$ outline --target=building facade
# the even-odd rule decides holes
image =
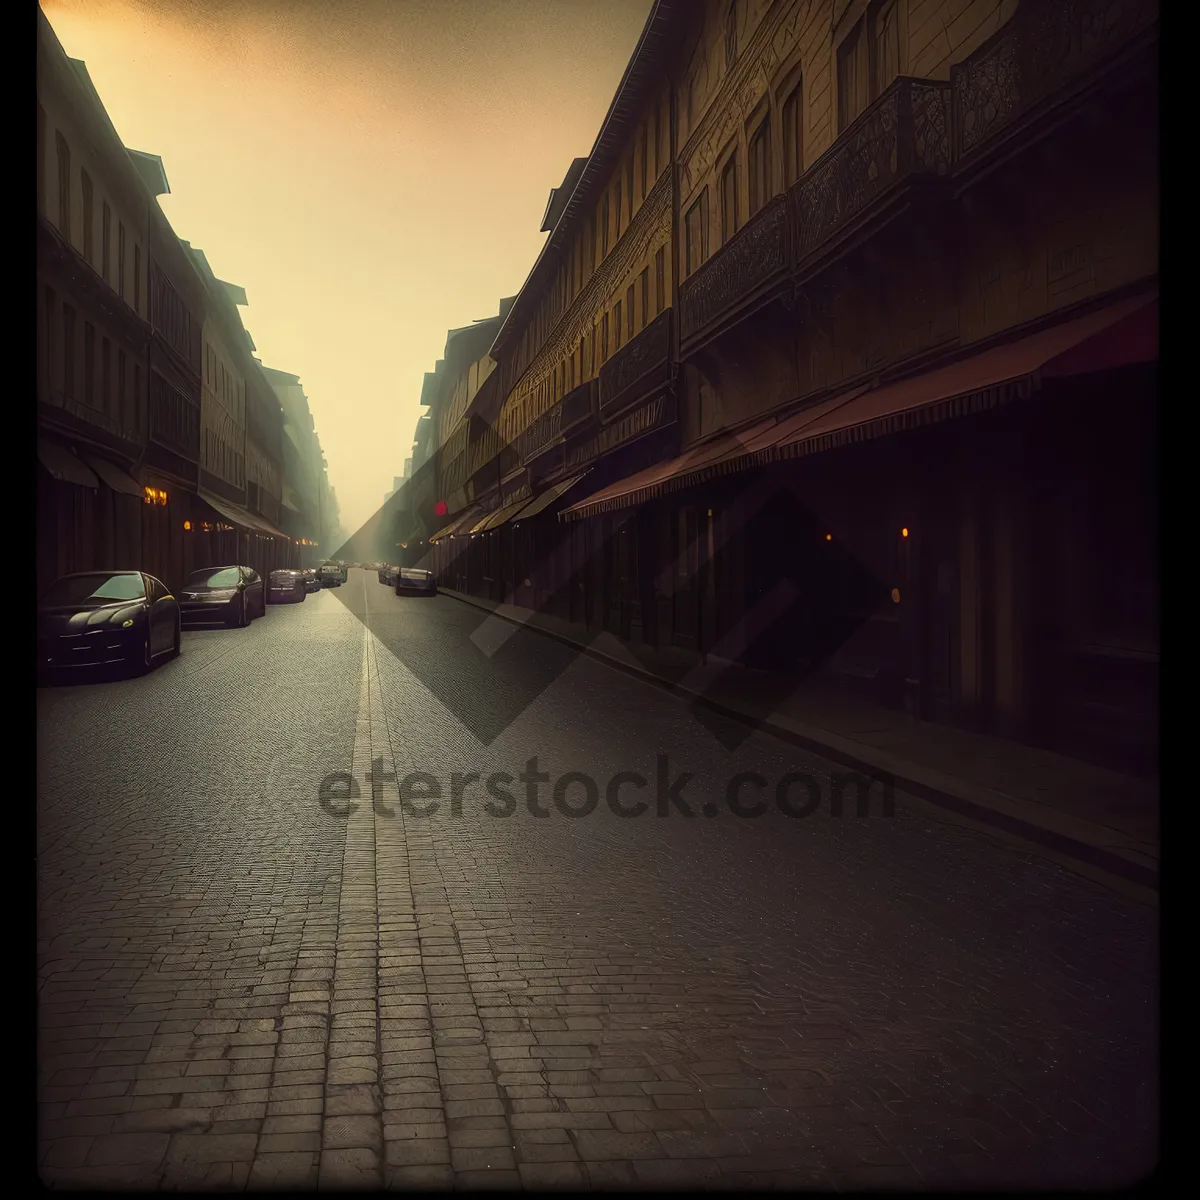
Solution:
[[[502,546],[498,569],[466,589],[559,614],[595,629],[783,671],[806,685],[1137,770],[1153,770],[1157,752],[1157,5],[1149,0],[874,0],[708,0],[688,6],[656,4],[594,149],[492,349],[501,379],[502,486],[530,485],[533,498],[489,531]]]
[[[148,281],[151,197],[107,116],[82,62],[69,59],[40,10],[38,14],[37,155],[38,416],[37,575],[40,588],[65,572],[136,563],[141,553],[143,489],[133,475],[146,447],[150,300]]]

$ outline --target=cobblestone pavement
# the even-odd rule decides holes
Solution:
[[[52,1187],[262,1188],[421,1186],[839,1188],[1105,1185],[1133,1182],[1156,1161],[1157,914],[986,834],[936,820],[898,794],[894,817],[829,813],[830,764],[757,734],[730,755],[679,701],[530,632],[511,633],[510,652],[483,658],[479,611],[450,599],[400,599],[360,572],[346,588],[270,612],[248,629],[186,633],[183,656],[145,678],[39,691],[39,1172]],[[790,771],[806,772],[825,791],[813,816],[733,816],[725,783],[751,769],[772,786]],[[555,806],[555,779],[584,771],[599,784],[596,810],[573,818]],[[432,775],[443,795],[428,817],[431,781],[410,783],[407,813],[389,781],[373,807],[367,775],[376,759],[384,771]],[[486,746],[459,719],[495,704],[495,731],[535,692],[530,677],[549,686]],[[617,772],[641,773],[646,789],[626,779],[617,801],[650,805],[638,818],[616,816],[605,797]],[[545,817],[530,813],[518,774],[537,756]],[[682,803],[658,802],[659,755],[670,779],[689,772]],[[451,777],[508,772],[512,804],[477,780]],[[563,807],[585,807],[587,785],[578,779],[558,791]],[[346,805],[344,781],[321,781],[350,771],[360,794]]]

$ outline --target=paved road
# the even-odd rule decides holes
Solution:
[[[900,794],[893,815],[831,815],[831,765],[757,734],[733,752],[677,700],[533,633],[516,631],[451,598],[400,599],[361,572],[346,587],[270,612],[249,629],[185,633],[183,655],[145,678],[39,691],[39,1165],[51,1186],[152,1187],[534,1186],[923,1187],[1098,1185],[1133,1181],[1155,1160],[1156,914],[984,833],[937,821]],[[816,781],[818,808],[805,819],[780,812],[772,789],[791,772]],[[555,806],[555,781],[574,771],[596,781],[595,811],[572,817]],[[745,770],[763,777],[740,792],[744,806],[769,798],[762,816],[734,816],[725,785]],[[642,775],[615,791],[616,806],[649,805],[641,816],[620,816],[608,805],[608,781],[622,771]],[[587,808],[589,784],[576,777],[557,791],[563,808]],[[535,817],[519,777],[534,756],[543,775]],[[380,782],[377,806],[366,778],[373,765],[409,783]],[[802,805],[808,785],[792,783],[784,801]]]

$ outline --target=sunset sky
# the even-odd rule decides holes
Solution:
[[[500,297],[518,292],[545,238],[538,228],[550,189],[560,183],[572,158],[588,153],[649,10],[649,0],[90,0],[42,0],[44,10],[69,55],[83,60],[125,145],[162,156],[172,193],[160,201],[177,234],[205,252],[217,275],[246,289],[250,304],[242,314],[264,364],[298,374],[306,387],[348,534],[377,509],[410,450],[422,378],[440,356],[447,330],[496,313]]]

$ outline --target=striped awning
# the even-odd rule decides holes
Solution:
[[[527,520],[543,512],[558,501],[587,475],[585,471],[553,485],[531,501],[514,517],[514,523]]]

